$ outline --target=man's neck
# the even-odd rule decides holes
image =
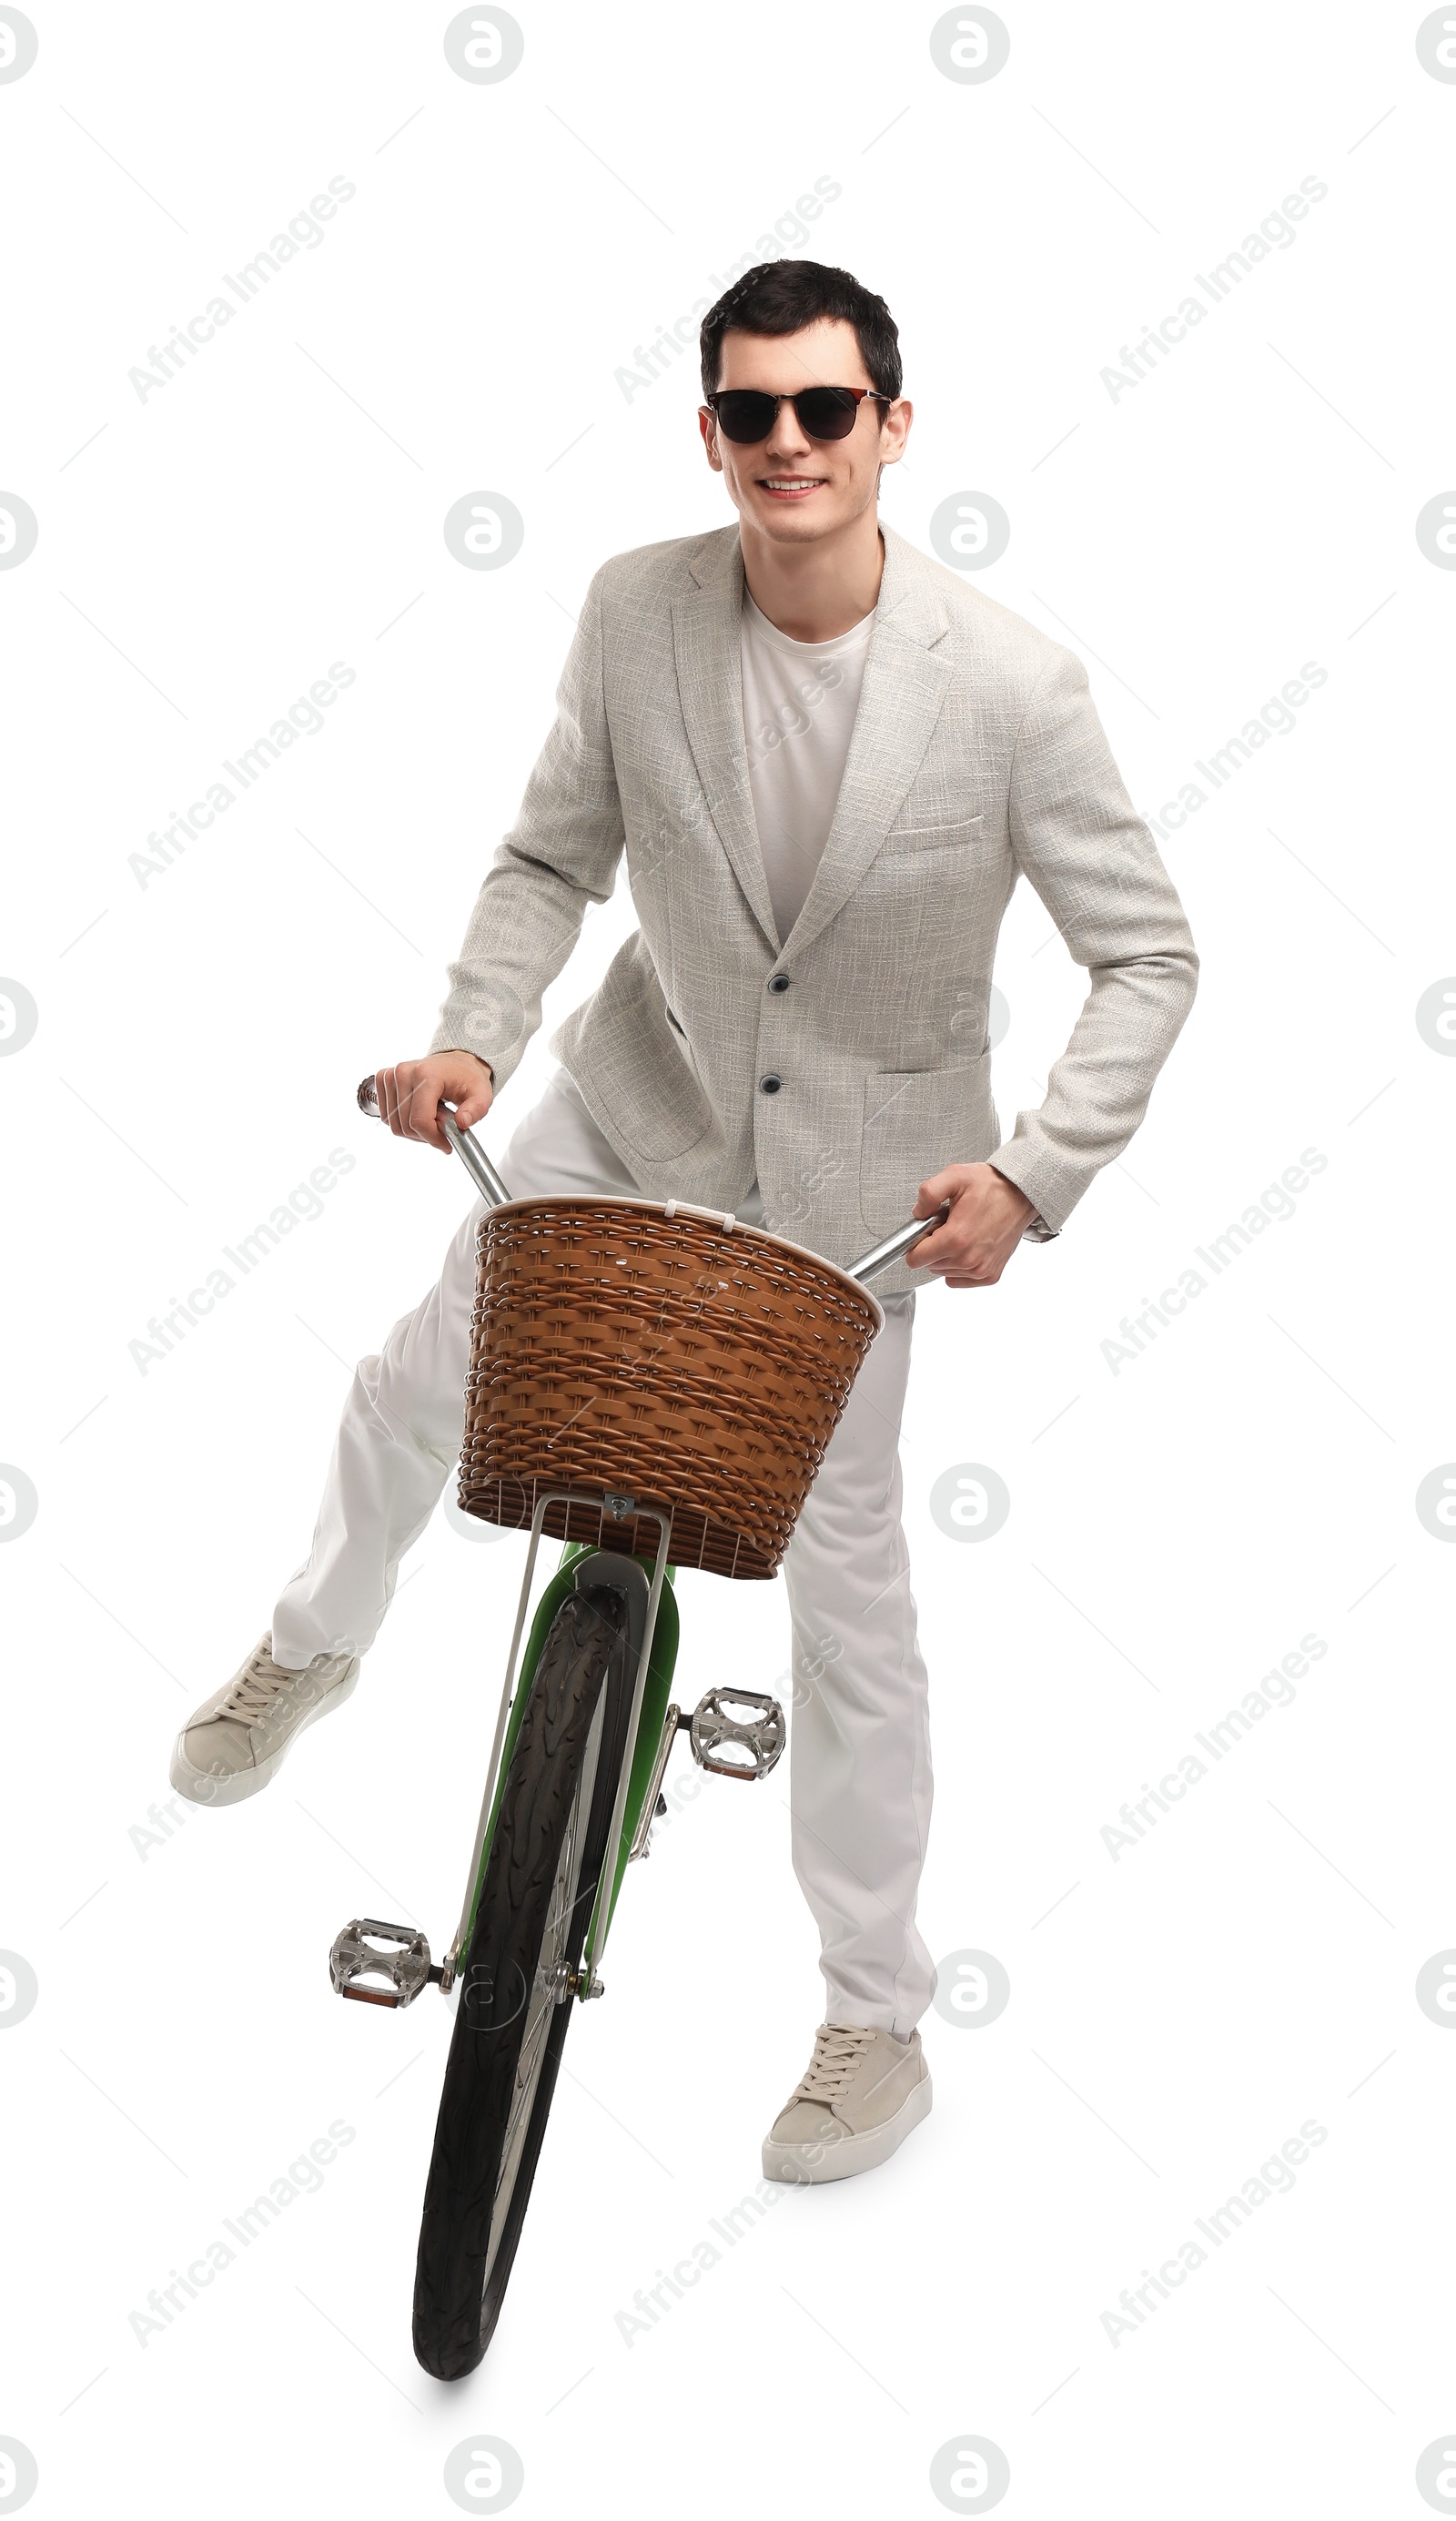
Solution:
[[[748,593],[766,619],[789,637],[812,645],[840,636],[872,612],[878,601],[885,555],[876,511],[871,507],[841,533],[801,545],[773,542],[757,531],[741,532]]]

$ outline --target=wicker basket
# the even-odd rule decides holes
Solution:
[[[882,1315],[877,1300],[844,1273],[796,1245],[714,1213],[641,1200],[559,1196],[509,1203],[481,1218],[458,1501],[473,1516],[514,1529],[530,1525],[538,1490],[565,1488],[619,1495],[671,1512],[671,1562],[742,1579],[773,1577]],[[545,1532],[643,1555],[656,1552],[660,1529],[651,1519],[560,1502],[547,1509]]]

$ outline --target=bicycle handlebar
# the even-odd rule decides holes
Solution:
[[[482,1145],[469,1129],[461,1130],[447,1110],[440,1113],[441,1127],[450,1146],[466,1167],[487,1206],[494,1208],[509,1203],[512,1194],[492,1164]],[[362,1080],[357,1089],[356,1100],[361,1111],[374,1118],[380,1118],[375,1077],[369,1076]]]
[[[508,1205],[513,1196],[479,1142],[470,1129],[461,1129],[447,1110],[440,1111],[440,1123],[447,1141],[468,1170],[488,1207]],[[931,1218],[910,1220],[853,1263],[844,1273],[862,1284],[905,1256],[925,1236],[943,1222],[951,1206],[947,1199]],[[375,1077],[365,1077],[355,1094],[359,1109],[368,1116],[380,1118]]]
[[[947,1197],[931,1217],[924,1219],[913,1218],[848,1267],[846,1274],[863,1284],[895,1261],[905,1257],[928,1233],[943,1224],[949,1214],[950,1202]]]

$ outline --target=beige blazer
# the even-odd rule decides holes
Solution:
[[[885,571],[856,720],[832,829],[808,896],[788,939],[777,936],[753,819],[742,715],[739,628],[744,573],[737,527],[616,555],[593,578],[559,688],[557,719],[478,897],[432,1046],[478,1051],[504,1087],[540,1021],[542,992],[569,956],[588,905],[611,895],[623,850],[639,927],[550,1044],[646,1195],[734,1209],[757,1178],[769,1225],[842,1264],[909,1216],[920,1180],[950,1162],[988,1159],[1023,1188],[1055,1233],[1100,1169],[1126,1147],[1194,997],[1198,961],[1177,894],[1116,771],[1076,657],[884,527]],[[992,1102],[986,1018],[998,930],[1015,884],[1024,874],[1091,981],[1087,998],[1040,1101],[1004,1138]],[[877,1283],[884,1294],[926,1283],[899,1267]]]

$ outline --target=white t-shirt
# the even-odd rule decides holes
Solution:
[[[744,589],[741,646],[744,721],[751,797],[773,912],[781,945],[786,942],[808,893],[831,827],[850,741],[876,612],[872,612],[840,636],[817,644],[795,641],[771,623]]]

